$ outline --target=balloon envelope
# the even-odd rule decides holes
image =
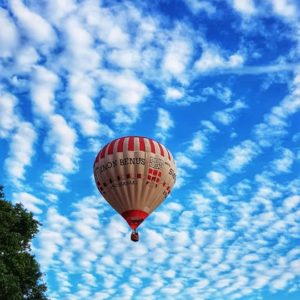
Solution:
[[[130,227],[134,230],[142,223],[144,219],[156,209],[169,194],[176,181],[176,169],[175,162],[171,153],[161,144],[149,138],[132,136],[117,138],[106,145],[98,154],[94,163],[94,175],[96,184],[99,191],[111,206],[126,220]]]

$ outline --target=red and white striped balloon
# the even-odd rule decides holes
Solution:
[[[122,215],[132,229],[135,230],[144,220],[149,215],[161,204],[171,191],[176,181],[176,169],[175,162],[172,155],[165,146],[149,138],[133,136],[129,136],[116,139],[106,145],[98,154],[95,160],[94,167],[94,175],[96,184],[100,193],[117,212]]]

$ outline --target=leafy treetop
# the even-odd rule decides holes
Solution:
[[[14,205],[5,200],[4,189],[0,184],[0,273],[0,299],[6,299],[17,300],[21,299],[40,300],[46,300],[45,291],[46,293],[46,286],[42,281],[42,273],[40,272],[39,265],[30,251],[30,243],[33,237],[37,234],[38,230],[39,222],[35,220],[32,213],[27,211],[20,203]]]

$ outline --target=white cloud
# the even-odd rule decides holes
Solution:
[[[196,284],[196,285],[199,289],[203,289],[209,285],[209,281],[206,279],[200,279]]]
[[[183,73],[188,66],[188,64],[191,58],[192,52],[192,46],[189,40],[185,39],[176,38],[171,41],[172,42],[167,43],[165,51],[166,51],[165,54],[162,67],[164,71],[168,72],[174,76],[177,76]]]
[[[0,28],[5,28],[5,30],[1,30],[0,33],[0,57],[5,58],[12,57],[19,43],[19,35],[15,24],[12,19],[12,18],[9,17],[7,13],[4,9],[0,8]]]
[[[224,60],[220,54],[217,51],[213,50],[204,50],[202,54],[200,59],[195,63],[195,67],[197,71],[204,72],[208,71],[224,66]]]
[[[50,202],[55,203],[58,201],[58,196],[54,194],[47,194],[47,198]]]
[[[245,15],[252,15],[256,13],[256,8],[254,3],[253,0],[241,0],[243,1],[237,0],[233,0],[233,5],[234,9],[235,9],[239,12]]]
[[[196,169],[197,165],[194,161],[196,157],[203,155],[206,150],[208,146],[208,138],[205,133],[212,133],[206,129],[203,130],[195,132],[193,136],[192,140],[188,141],[185,146],[185,152],[180,152],[176,153],[177,169],[176,179],[176,183],[175,188],[177,189],[181,187],[185,184],[186,179],[191,176],[191,172],[187,172],[184,168]]]
[[[50,189],[53,189],[59,191],[67,191],[67,178],[62,174],[48,171],[44,173],[42,177],[43,183],[44,185]]]
[[[125,124],[131,124],[135,122],[139,116],[139,111],[138,109],[144,98],[148,93],[148,88],[132,73],[128,72],[122,73],[104,72],[100,72],[99,75],[100,80],[99,83],[104,85],[102,86],[107,94],[107,98],[103,98],[101,102],[102,106],[106,111],[114,113],[115,117],[113,121],[118,125]]]
[[[194,237],[194,243],[195,243],[199,246],[201,247],[205,245],[207,240],[208,240],[208,232],[205,231],[200,229],[195,229],[193,239]]]
[[[112,63],[119,67],[124,68],[136,69],[140,67],[141,59],[140,54],[137,50],[133,49],[115,49],[110,52],[106,58],[107,59]]]
[[[191,202],[192,202],[195,209],[198,213],[205,215],[205,214],[210,212],[211,214],[212,210],[211,207],[212,201],[209,197],[205,197],[201,194],[199,194],[195,192],[194,191],[191,195]],[[203,219],[204,223],[207,220]]]
[[[47,213],[47,217],[46,221],[41,229],[39,233],[39,250],[38,252],[39,262],[41,265],[43,270],[47,270],[53,263],[55,259],[55,255],[59,252],[61,247],[65,244],[66,240],[65,236],[66,230],[70,224],[69,220],[65,217],[59,214],[56,208],[50,207]]]
[[[207,176],[212,182],[213,183],[218,184],[222,183],[225,179],[226,178],[225,175],[219,172],[214,171],[210,171],[207,175]]]
[[[203,120],[202,122],[201,120],[201,124],[205,129],[206,130],[208,131],[206,132],[213,133],[218,133],[219,131],[219,130],[212,122],[207,120]]]
[[[17,101],[16,97],[9,93],[1,93],[0,98],[0,138],[4,138],[8,137],[11,133],[12,131],[18,123],[18,116],[16,111]]]
[[[121,292],[120,299],[128,299],[130,300],[134,294],[134,290],[133,288],[126,285],[127,284],[123,284],[119,287]]]
[[[198,94],[197,95],[193,94],[193,91],[185,88],[186,82],[183,82],[183,86],[181,87],[168,87],[165,91],[165,102],[169,104],[184,106],[190,105],[194,103],[204,102],[206,101],[206,97],[202,96],[202,93]],[[188,77],[187,73],[186,75],[185,73],[186,77]]]
[[[194,216],[193,211],[188,210],[184,210],[180,215],[180,217],[178,214],[179,220],[178,225],[180,226],[178,227],[182,229],[180,230],[186,231],[191,227],[194,221]]]
[[[296,74],[291,85],[291,93],[284,98],[278,105],[273,107],[270,112],[264,116],[264,122],[257,125],[254,129],[254,134],[257,141],[262,147],[269,147],[275,144],[280,144],[281,138],[287,134],[287,129],[288,125],[287,123],[287,119],[299,111],[300,107],[300,96],[299,98],[300,90],[300,75]]]
[[[162,234],[159,233],[153,230],[152,230],[146,229],[148,230],[143,231],[143,235],[145,236],[145,241],[148,247],[151,249],[163,246],[165,244],[165,240]]]
[[[227,196],[223,195],[222,193],[216,185],[216,183],[212,182],[211,183],[207,182],[203,182],[202,185],[203,192],[204,190],[209,196],[214,198],[219,202],[224,204],[228,204],[229,200]]]
[[[30,165],[31,165],[31,161],[34,154],[35,153],[34,148],[34,144],[36,140],[37,135],[31,123],[25,122],[20,122],[17,126],[16,133],[12,136],[10,145],[9,154],[8,158],[5,161],[5,166],[9,175],[11,179],[15,184],[19,184],[20,180],[24,179],[25,172],[25,168]]]
[[[219,288],[224,288],[228,286],[232,283],[232,280],[227,278],[227,280],[225,277],[224,279],[220,279],[216,284],[216,287]]]
[[[182,290],[184,286],[182,282],[177,281],[170,284],[169,285],[162,288],[161,291],[165,296],[169,298],[170,297],[176,297],[174,296],[179,294]]]
[[[255,279],[253,283],[253,288],[256,289],[260,289],[265,286],[267,285],[271,278],[269,277],[271,276],[262,275],[262,274],[255,278]]]
[[[56,192],[63,191],[68,192],[66,185],[72,181],[67,176],[79,168],[79,145],[84,145],[86,150],[92,142],[97,149],[111,135],[128,131],[127,125],[133,125],[141,113],[145,114],[165,96],[165,104],[192,104],[183,110],[207,109],[207,120],[198,119],[198,128],[188,141],[183,142],[175,158],[179,166],[177,188],[189,180],[191,190],[187,195],[183,189],[172,193],[172,201],[168,201],[143,223],[139,230],[141,239],[139,243],[130,243],[130,229],[122,218],[114,212],[100,196],[81,199],[79,194],[73,189],[73,202],[63,201],[69,195],[59,198],[54,194],[38,193],[57,207],[50,207],[34,245],[43,271],[49,271],[49,297],[55,299],[123,299],[138,296],[151,300],[156,298],[233,299],[260,296],[260,288],[264,286],[266,291],[292,290],[297,288],[300,253],[296,246],[292,250],[290,240],[299,238],[299,203],[300,182],[291,171],[300,161],[293,161],[299,153],[296,135],[292,144],[280,145],[282,137],[290,133],[290,124],[297,125],[297,117],[288,119],[299,110],[299,77],[295,76],[290,95],[265,115],[260,127],[262,138],[254,132],[254,138],[226,148],[227,130],[222,131],[214,124],[230,124],[245,104],[241,101],[233,102],[240,75],[296,70],[295,65],[243,66],[244,59],[239,51],[226,49],[225,41],[226,27],[220,34],[224,37],[218,48],[209,45],[210,34],[204,37],[205,26],[193,33],[193,21],[186,26],[186,17],[174,23],[161,16],[129,2],[118,2],[100,7],[99,1],[90,1],[54,0],[47,3],[25,2],[32,13],[52,23],[60,38],[53,54],[45,51],[52,42],[43,35],[47,26],[39,18],[37,24],[23,26],[19,18],[14,16],[16,34],[11,30],[12,38],[0,32],[0,37],[7,41],[7,45],[0,45],[5,57],[1,66],[9,66],[0,88],[18,96],[19,102],[8,93],[0,110],[0,132],[13,140],[12,132],[18,134],[21,115],[33,117],[33,122],[46,134],[42,138],[49,163],[54,166],[42,171],[42,182]],[[184,4],[198,17],[211,18],[219,8],[214,2],[186,0]],[[14,199],[21,198],[40,218],[46,206],[44,201],[34,194],[14,192]],[[241,15],[260,17],[260,8],[255,1],[225,1],[222,5],[234,4]],[[254,158],[259,155],[265,140],[275,146],[275,161],[263,151],[261,159],[269,159],[257,170],[253,169]],[[257,33],[256,18],[250,30],[241,34],[231,49],[241,49],[251,36]],[[160,131],[167,137],[176,120],[169,122],[170,116],[163,111]],[[208,71],[232,74],[224,86],[223,76],[218,78],[219,83],[207,82]],[[201,46],[205,51],[198,62],[199,72],[188,67]],[[164,95],[151,102],[145,101],[153,86]],[[7,58],[15,51],[19,34],[24,40],[13,60]],[[243,173],[243,178],[232,173],[239,172],[249,165],[252,176]],[[33,102],[31,107],[26,105],[29,89],[34,82],[31,90]],[[225,141],[220,148],[209,149],[210,142],[215,147],[221,138]],[[288,182],[278,182],[275,169],[280,171],[280,179],[287,177]],[[29,166],[32,153],[27,151],[25,164]],[[222,158],[216,161],[210,161],[213,152]],[[181,113],[180,109],[174,105],[171,112]],[[28,9],[17,1],[12,1],[24,10]],[[233,26],[237,24],[236,14],[232,15]],[[276,97],[265,104],[264,108],[276,101]],[[24,152],[24,148],[18,147],[18,152]],[[84,161],[90,160],[85,152]],[[5,17],[12,25],[14,20]],[[287,87],[281,84],[281,92]],[[241,138],[237,129],[237,141]],[[45,167],[37,161],[37,167]],[[285,75],[285,84],[290,78]],[[231,27],[234,35],[236,27]]]
[[[200,131],[195,133],[193,138],[191,142],[189,148],[188,146],[188,150],[197,155],[199,155],[203,153],[205,151],[207,143],[207,139],[205,135]]]
[[[59,272],[58,274],[57,272],[57,277],[60,283],[59,289],[61,293],[69,293],[71,289],[71,285],[72,286],[69,280],[69,274],[66,272]]]
[[[158,211],[159,212],[154,212],[152,216],[152,220],[153,224],[160,225],[165,225],[170,223],[171,218],[170,214],[166,212]]]
[[[61,61],[66,69],[72,72],[86,72],[96,70],[101,60],[101,51],[96,51],[96,48],[94,44],[94,36],[92,36],[78,19],[74,17],[71,17],[66,20],[62,29],[65,37],[66,51],[62,57],[61,56]]]
[[[292,196],[291,196],[285,199],[283,203],[283,207],[288,211],[290,211],[295,208],[300,204],[300,196],[298,195],[294,195]]]
[[[219,50],[216,48],[206,48],[208,49],[203,49],[203,51],[201,57],[195,62],[194,66],[196,71],[201,73],[208,72],[220,69],[228,69],[240,67],[242,64],[243,66],[244,58],[239,54],[233,54],[228,56],[228,58],[224,58],[221,54]]]
[[[282,137],[286,135],[287,132],[285,128],[287,124],[283,123],[282,125],[277,126],[273,126],[268,122],[264,122],[266,123],[261,123],[255,126],[254,131],[255,138],[260,146],[265,147],[269,147],[273,144],[276,143],[281,140]]]
[[[271,4],[274,12],[280,16],[290,19],[295,19],[298,15],[297,6],[298,5],[292,2],[294,1],[288,0],[269,0],[269,1]]]
[[[287,285],[289,281],[295,277],[295,275],[291,273],[286,273],[282,274],[276,279],[272,282],[270,284],[271,288],[273,288],[275,290],[283,290]]]
[[[33,75],[33,79],[31,82],[31,96],[33,104],[33,109],[36,114],[44,118],[47,118],[54,113],[55,107],[55,90],[59,82],[58,76],[51,71],[43,67],[39,66],[34,69]]]
[[[234,54],[229,56],[227,62],[225,63],[226,67],[233,68],[239,67],[239,66],[243,65],[245,58],[240,54]]]
[[[239,100],[237,100],[232,107],[227,108],[221,111],[214,112],[213,119],[224,125],[228,125],[232,123],[235,119],[236,118],[236,114],[242,109],[248,108],[247,107],[247,105],[243,102]]]
[[[165,271],[165,272],[164,276],[168,278],[175,278],[176,274],[177,273],[173,270],[169,270]]]
[[[132,73],[121,73],[116,74],[108,72],[99,74],[103,76],[101,78],[104,83],[116,90],[118,98],[116,99],[118,104],[126,106],[130,106],[129,109],[135,109],[138,104],[140,103],[147,92],[147,87]]]
[[[20,192],[18,193],[14,193],[12,194],[13,200],[16,203],[22,203],[24,207],[35,214],[40,214],[43,212],[41,208],[40,209],[41,204],[42,206],[46,204],[44,201],[38,198],[33,195],[26,192]]]
[[[204,96],[213,96],[220,100],[224,103],[227,104],[231,103],[232,99],[232,93],[231,89],[220,84],[215,85],[217,86],[211,87],[207,87],[203,89],[202,94]]]
[[[177,88],[172,87],[168,87],[165,94],[166,94],[166,98],[167,102],[175,102],[180,99],[183,98],[184,94],[185,93],[181,90]]]
[[[76,5],[74,1],[72,0],[53,0],[46,3],[47,8],[45,12],[47,14],[47,18],[53,23],[57,26],[61,25],[64,18],[65,18],[76,10]]]
[[[156,123],[156,132],[155,136],[163,142],[167,141],[166,140],[169,136],[169,130],[174,127],[174,122],[170,114],[167,110],[160,108],[158,108],[158,119]]]
[[[248,267],[258,266],[263,252],[251,252],[251,242],[245,237],[248,247],[243,246],[236,242],[232,249],[220,248],[229,241],[235,241],[234,232],[228,229],[225,221],[221,231],[210,228],[206,230],[192,229],[191,225],[186,228],[193,230],[174,230],[164,224],[159,223],[156,230],[141,228],[141,242],[144,241],[144,245],[130,244],[124,241],[125,235],[115,236],[114,231],[122,224],[116,224],[115,230],[111,226],[115,222],[111,222],[105,235],[98,233],[97,240],[110,241],[99,248],[95,246],[95,253],[110,251],[110,255],[100,256],[98,260],[96,254],[84,264],[78,264],[82,274],[91,274],[91,276],[83,276],[87,283],[87,289],[85,293],[91,293],[90,287],[94,287],[95,279],[104,283],[102,293],[109,293],[110,297],[118,298],[124,295],[114,289],[122,280],[124,272],[129,268],[133,272],[140,275],[126,285],[134,290],[146,280],[150,280],[148,287],[142,291],[148,298],[161,288],[165,287],[163,293],[168,296],[176,292],[182,294],[183,278],[196,280],[193,290],[189,290],[188,294],[194,293],[199,296],[200,292],[207,298],[212,296],[216,298],[221,295],[229,295],[235,298],[251,293],[253,289],[247,287],[251,281],[258,290],[261,285],[271,288],[279,287],[290,280],[278,272],[276,276],[266,271],[267,280],[263,278],[256,271],[253,282],[246,273]],[[99,208],[94,210],[96,202],[93,197],[85,200],[81,200],[74,206],[76,210],[74,222],[72,226],[79,225],[85,222],[90,225],[99,223]],[[60,254],[69,247],[70,243],[66,238],[72,233],[65,230],[64,238],[60,240],[58,235],[48,235],[55,240],[55,245],[50,246],[50,251],[54,251],[52,258],[57,262],[56,257],[65,257]],[[78,245],[76,252],[89,252],[90,245],[95,243],[95,234],[90,240],[88,232],[81,234],[79,240],[85,243]],[[296,259],[298,254],[294,251],[290,256],[293,261],[291,270],[297,270],[298,265]],[[129,247],[134,247],[137,259],[133,261],[128,255]],[[91,263],[97,266],[97,277],[85,270],[91,268]],[[115,241],[119,246],[122,238],[123,250],[115,252]],[[168,260],[170,248],[178,253]],[[206,258],[199,256],[199,246],[205,250],[201,252]],[[222,288],[222,294],[216,294],[216,287]],[[191,266],[190,262],[197,265],[197,271]],[[198,204],[203,204],[203,199],[197,198]],[[82,292],[81,288],[77,287],[77,294]],[[199,272],[206,275],[199,279]],[[254,245],[252,250],[256,251],[259,247]],[[267,262],[264,270],[270,269]],[[159,263],[159,274],[155,271]],[[159,215],[159,220],[164,219],[163,215]],[[201,210],[195,210],[192,214],[196,214]],[[235,261],[240,261],[234,269]],[[176,276],[176,282],[172,282],[173,277]],[[274,265],[273,257],[269,260]],[[98,231],[100,233],[101,224],[99,224]],[[170,223],[170,219],[166,217],[168,224]],[[234,258],[233,251],[238,254]],[[253,221],[246,223],[253,225]],[[60,232],[59,227],[54,228]],[[203,212],[208,213],[206,208]],[[223,215],[228,213],[224,210]],[[65,284],[61,283],[62,289]],[[85,219],[90,219],[87,223]],[[211,282],[210,278],[215,278]],[[163,262],[167,263],[164,267]]]
[[[294,161],[294,156],[293,152],[288,149],[284,148],[286,149],[282,149],[281,157],[275,160],[271,163],[274,171],[277,173],[283,173],[281,172],[287,173],[291,171],[292,170],[290,170]]]
[[[196,166],[192,159],[188,157],[188,156],[183,153],[179,152],[180,153],[176,153],[175,157],[176,165],[179,167],[186,167],[194,169],[196,168]]]
[[[248,75],[246,74],[253,75],[265,74],[276,73],[292,71],[297,69],[297,64],[279,63],[278,64],[274,64],[255,66],[245,66],[245,65],[235,68],[228,69],[224,70],[221,71],[224,73],[229,74],[233,74]]]
[[[76,210],[71,214],[75,219],[74,228],[78,234],[88,240],[94,240],[98,234],[98,230],[100,229],[99,216],[98,200],[94,197],[84,197],[81,202],[75,204],[74,206]],[[111,237],[114,238],[117,236],[119,237],[119,232],[123,233],[121,224],[114,219],[107,225],[107,230],[111,233]]]
[[[98,286],[97,285],[95,276],[93,276],[93,275],[89,273],[84,273],[86,274],[82,274],[82,277],[84,281],[85,281],[87,285],[94,287]]]
[[[177,189],[178,189],[185,185],[185,181],[189,176],[188,172],[182,167],[178,166],[177,165],[176,178],[176,183],[174,188]]]
[[[122,10],[119,11],[119,14],[107,9],[99,7],[96,2],[89,1],[85,3],[81,8],[81,13],[85,18],[89,27],[91,28],[93,35],[108,47],[121,49],[127,47],[130,40],[130,37],[126,30],[127,30],[127,22],[121,20]],[[121,7],[129,13],[128,7]],[[126,15],[127,19],[129,17]]]
[[[184,1],[187,6],[192,12],[192,13],[197,14],[202,11],[206,12],[209,16],[214,14],[216,13],[216,9],[214,5],[210,2],[209,1],[197,0],[184,0]]]
[[[76,163],[78,159],[78,149],[74,146],[77,140],[77,136],[76,132],[73,128],[69,126],[65,119],[61,116],[56,114],[49,117],[49,122],[50,128],[48,132],[44,147],[46,152],[52,155],[55,164],[53,168],[66,173],[74,172],[77,167]]]
[[[22,72],[27,73],[34,72],[33,70],[40,58],[40,56],[35,48],[31,46],[27,46],[25,45],[20,49],[18,50],[18,54],[16,58],[16,67],[20,73]],[[40,68],[44,69],[41,67],[40,67]]]
[[[255,143],[249,140],[245,140],[239,145],[232,148],[228,150],[225,156],[224,161],[225,166],[231,171],[234,172],[240,172],[246,165],[260,153],[260,149],[259,148]]]
[[[291,261],[290,265],[291,269],[295,274],[299,274],[300,270],[300,259],[296,259],[296,260]]]
[[[52,27],[44,18],[30,10],[19,0],[10,0],[10,7],[12,12],[17,19],[18,24],[21,28],[32,41],[37,44],[47,48],[49,47],[53,47],[56,42],[56,35],[54,30]]]
[[[100,36],[105,42],[109,44],[109,46],[115,47],[126,46],[130,39],[126,32],[123,31],[121,27],[115,24],[111,24],[113,25],[109,28],[106,27],[101,33],[102,33],[102,36]],[[108,29],[107,33],[103,31],[106,30]],[[107,25],[109,24],[104,24]]]
[[[95,93],[95,84],[93,80],[87,75],[82,73],[76,73],[70,76],[70,89],[72,104],[73,109],[72,116],[80,126],[82,135],[89,137],[99,136],[101,126],[99,122],[99,116],[95,108],[94,103],[92,99]]]
[[[219,112],[215,112],[213,116],[215,121],[217,121],[222,124],[224,125],[228,125],[232,123],[234,120],[234,116],[229,113],[225,111],[217,111]]]

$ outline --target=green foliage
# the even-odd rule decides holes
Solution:
[[[6,201],[3,190],[3,186],[0,185],[0,271],[0,300],[4,299],[11,300],[27,299],[34,300],[43,300],[48,298],[45,296],[46,286],[41,280],[42,276],[39,266],[34,257],[30,252],[30,243],[32,239],[38,231],[39,223],[33,217],[32,213],[27,211],[21,204],[13,204]]]

